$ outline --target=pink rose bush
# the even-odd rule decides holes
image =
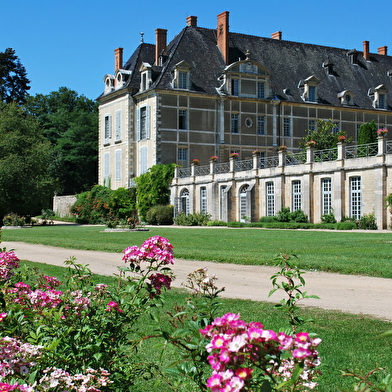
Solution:
[[[0,252],[0,281],[6,281],[10,279],[14,274],[14,270],[15,268],[19,268],[19,260],[15,253],[12,251],[2,251],[4,252]]]
[[[272,330],[266,330],[260,322],[253,322],[247,323],[240,319],[240,315],[228,313],[221,317],[217,318],[209,325],[199,332],[210,340],[206,347],[209,354],[208,361],[213,370],[211,377],[207,380],[207,387],[214,392],[229,392],[252,391],[256,385],[260,386],[267,382],[276,385],[288,385],[290,392],[295,385],[295,390],[312,389],[318,385],[314,380],[318,372],[317,368],[321,363],[316,349],[322,339],[312,338],[305,332],[289,335],[282,332],[277,333]]]

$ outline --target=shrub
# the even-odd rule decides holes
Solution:
[[[171,205],[159,205],[152,207],[147,211],[146,218],[147,223],[154,225],[169,225],[173,224],[173,206]]]
[[[332,211],[328,214],[326,214],[322,215],[321,220],[324,223],[336,223],[336,220],[334,215]]]
[[[286,207],[283,207],[278,213],[277,217],[277,221],[282,222],[289,222],[291,218],[290,213],[290,208]]]
[[[277,217],[275,216],[264,216],[259,219],[259,222],[267,222],[265,223],[271,222],[275,222],[277,221]]]
[[[298,223],[308,223],[308,218],[306,214],[300,209],[299,210],[293,211],[290,215],[290,220],[291,220]]]
[[[374,213],[370,213],[372,214],[364,214],[359,221],[358,226],[359,229],[368,230],[377,230],[378,228],[376,220]]]
[[[10,214],[5,215],[3,219],[3,225],[6,226],[24,226],[26,223],[25,218],[18,215],[19,214],[13,213],[8,213]]]
[[[227,222],[215,220],[212,220],[207,222],[207,226],[226,226],[228,225]]]
[[[206,213],[200,213],[186,214],[182,212],[177,215],[174,220],[176,225],[185,226],[206,226],[208,222],[210,219],[211,215]]]
[[[338,230],[353,230],[357,229],[357,224],[354,222],[344,221],[346,222],[341,222],[337,223],[336,228]]]

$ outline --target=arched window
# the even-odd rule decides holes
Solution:
[[[239,205],[240,209],[240,220],[241,222],[245,222],[249,220],[250,218],[249,214],[250,208],[249,210],[248,193],[249,186],[245,185],[241,187],[239,197],[240,201]]]
[[[182,212],[188,215],[190,211],[189,210],[189,193],[188,189],[184,189],[181,191],[180,198],[180,212]]]

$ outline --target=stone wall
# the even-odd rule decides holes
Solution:
[[[65,196],[54,196],[53,201],[53,210],[56,214],[57,216],[62,217],[69,216],[70,214],[70,210],[71,206],[75,203],[76,199],[76,195],[69,195]]]

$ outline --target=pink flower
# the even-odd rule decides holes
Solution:
[[[149,277],[150,283],[147,283],[151,291],[152,287],[155,291],[154,293],[152,292],[150,293],[150,297],[153,297],[161,294],[161,291],[162,287],[166,287],[167,289],[171,289],[170,284],[171,286],[172,278],[169,276],[164,274],[158,273],[154,274],[151,274]]]
[[[235,375],[241,379],[245,380],[246,379],[251,379],[252,377],[252,375],[253,369],[249,368],[239,368],[235,370]]]
[[[5,312],[1,313],[0,314],[0,321],[2,321],[7,317],[7,313],[3,313]]]
[[[124,311],[120,308],[118,303],[113,301],[109,301],[111,302],[108,302],[106,311],[116,310],[117,311],[121,313]]]

